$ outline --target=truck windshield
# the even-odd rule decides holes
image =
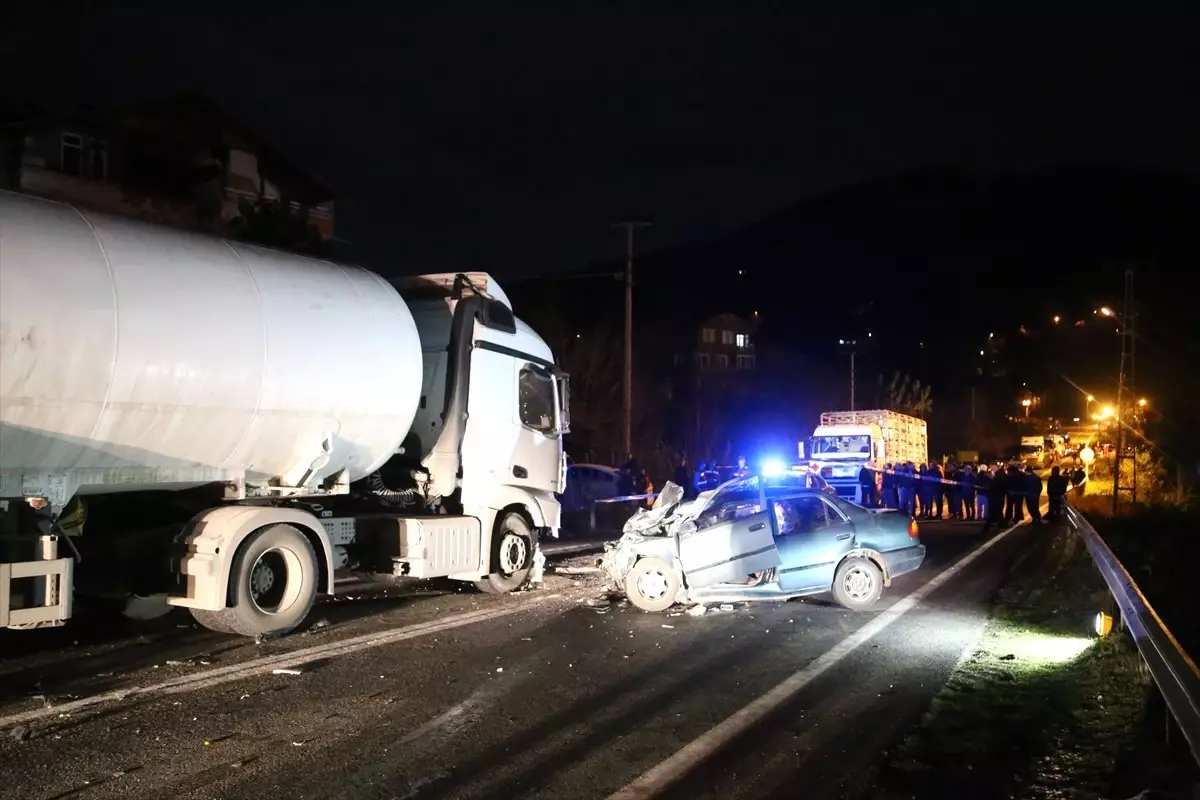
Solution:
[[[846,436],[821,436],[812,438],[812,452],[813,456],[826,455],[871,455],[871,436],[866,434]]]

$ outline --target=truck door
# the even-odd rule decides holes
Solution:
[[[748,575],[780,565],[780,559],[776,548],[768,511],[761,511],[741,518],[717,523],[701,530],[679,534],[679,558],[689,587],[698,588],[729,582],[745,583]]]
[[[855,530],[853,524],[832,505],[816,494],[774,500],[779,530],[777,545],[780,554],[779,583],[781,588],[788,591],[803,591],[829,588],[832,584],[837,564],[855,546]]]

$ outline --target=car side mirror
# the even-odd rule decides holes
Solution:
[[[696,532],[698,528],[694,520],[687,520],[680,524],[677,530],[679,534],[684,535]]]

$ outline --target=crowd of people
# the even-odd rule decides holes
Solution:
[[[916,465],[908,462],[901,464],[886,464],[881,468],[871,465],[864,466],[859,475],[863,506],[896,509],[925,520],[948,519],[985,521],[985,530],[1002,523],[1009,524],[1022,521],[1027,513],[1034,523],[1041,523],[1040,499],[1044,489],[1049,501],[1049,519],[1056,519],[1062,515],[1065,494],[1071,484],[1080,485],[1086,477],[1080,468],[1068,473],[1055,466],[1045,483],[1032,466],[1022,467],[1016,464],[992,468],[987,465],[959,465],[952,462],[943,467],[936,463]]]

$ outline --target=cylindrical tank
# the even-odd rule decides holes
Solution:
[[[248,484],[277,480],[291,486],[316,465],[315,482],[346,467],[351,481],[373,472],[398,449],[414,419],[422,387],[422,349],[411,312],[394,288],[369,271],[78,209],[63,203],[0,191],[0,485],[65,480],[67,494],[122,491],[232,479],[244,472]]]

